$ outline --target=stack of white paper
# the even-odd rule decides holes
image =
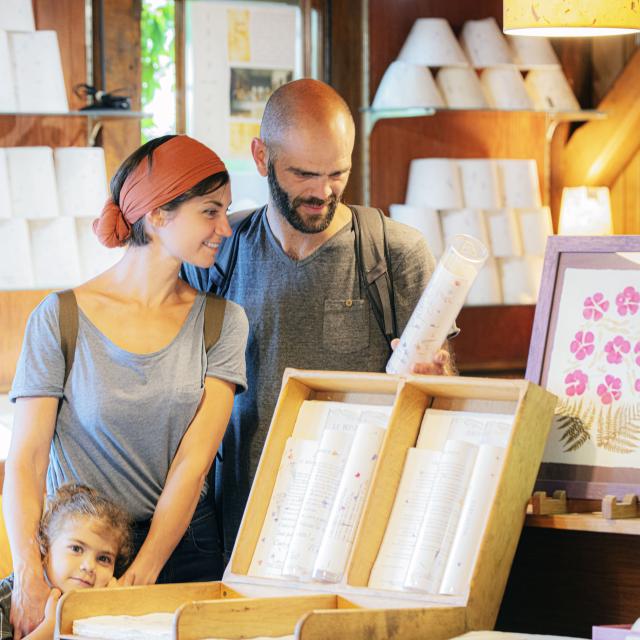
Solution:
[[[152,613],[138,616],[126,615],[98,616],[74,620],[73,625],[73,634],[77,636],[89,637],[98,640],[171,640],[174,617],[174,613]]]
[[[11,62],[8,33],[0,28],[0,78],[2,79],[0,83],[0,113],[5,112],[15,112],[17,109],[17,103],[15,91],[15,85],[13,77],[13,70]]]
[[[9,33],[9,40],[14,80],[16,84],[16,92],[18,111],[40,113],[54,113],[65,112],[69,110],[56,31],[35,31],[30,33]]]
[[[58,192],[62,216],[98,218],[107,198],[107,180],[104,151],[101,147],[69,147],[54,149],[55,168]]]
[[[29,230],[27,220],[14,219],[0,220],[0,289],[23,289],[32,288],[34,284],[30,254]]]
[[[6,149],[7,155],[13,216],[20,218],[50,218],[59,216],[57,192],[52,149],[48,147],[16,147]]]
[[[10,186],[6,150],[0,147],[0,219],[5,218],[10,218],[12,215],[11,205]]]
[[[35,31],[35,24],[32,6],[32,0],[0,0],[0,29],[10,31]]]
[[[76,287],[81,281],[81,275],[75,225],[73,219],[60,217],[46,220],[31,220],[29,224],[30,228],[31,252],[35,285],[38,288]]]

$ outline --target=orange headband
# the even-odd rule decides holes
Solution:
[[[109,198],[106,203],[99,218],[93,222],[93,229],[101,243],[108,247],[122,246],[131,234],[131,226],[148,212],[169,202],[190,189],[209,176],[226,170],[224,163],[214,152],[203,144],[185,135],[179,135],[158,146],[153,152],[151,168],[146,156],[140,163],[126,178],[120,192],[119,205]]]

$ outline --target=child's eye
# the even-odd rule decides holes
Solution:
[[[82,553],[83,550],[81,546],[76,544],[73,544],[69,546],[69,549],[74,553]]]
[[[98,557],[98,561],[102,564],[109,565],[109,566],[113,564],[113,559],[111,556],[107,555],[101,555]]]

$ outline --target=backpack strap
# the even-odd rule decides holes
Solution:
[[[206,294],[204,314],[204,328],[203,328],[205,348],[206,352],[218,342],[221,332],[225,313],[226,299],[213,294]]]
[[[59,304],[59,325],[61,341],[61,348],[65,362],[65,369],[63,387],[65,386],[74,361],[75,351],[78,329],[78,310],[76,298],[72,289],[68,289],[57,293]]]
[[[355,236],[355,252],[360,276],[378,324],[389,345],[392,339],[398,337],[393,284],[391,277],[391,265],[385,229],[385,215],[380,209],[358,206],[351,206],[354,232]]]
[[[214,291],[220,296],[226,296],[237,261],[240,236],[246,229],[248,229],[255,214],[261,211],[266,207],[255,210],[247,210],[235,212],[229,216],[229,222],[233,231],[233,235],[222,244],[213,267],[210,271],[209,276],[208,291]]]

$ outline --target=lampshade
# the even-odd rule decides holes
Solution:
[[[607,35],[618,35],[640,31],[640,13],[634,3],[621,0],[575,0],[571,2],[554,0],[503,0],[503,29],[506,34],[515,35],[573,37],[583,37]]]
[[[566,235],[608,235],[612,233],[612,220],[609,193],[608,187],[583,187],[563,188],[559,227],[559,233]]]

